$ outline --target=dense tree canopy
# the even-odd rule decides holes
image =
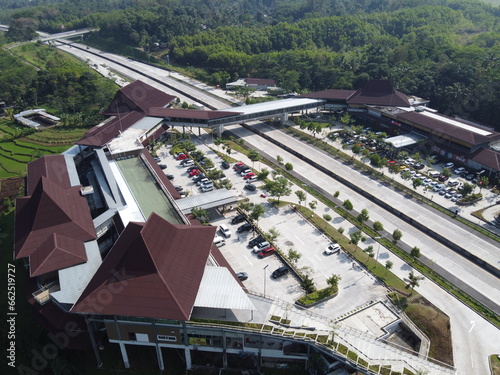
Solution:
[[[171,63],[197,68],[198,78],[213,84],[223,84],[229,80],[249,76],[277,79],[279,85],[290,91],[313,91],[331,88],[358,88],[370,79],[390,79],[400,91],[431,99],[431,106],[448,115],[457,115],[495,125],[500,113],[500,67],[500,8],[472,0],[404,0],[393,2],[374,0],[227,0],[216,1],[194,0],[35,0],[21,2],[5,1],[0,7],[8,10],[29,4],[37,6],[19,8],[13,13],[1,12],[9,15],[11,24],[37,25],[39,29],[51,32],[59,31],[62,25],[67,29],[92,26],[99,27],[98,38],[140,48],[160,54],[169,54]],[[23,33],[14,34],[13,38],[24,38]],[[163,48],[151,48],[161,44]]]

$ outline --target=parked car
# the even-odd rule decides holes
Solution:
[[[326,255],[330,255],[339,253],[341,249],[341,246],[337,243],[330,243],[324,251],[325,256]]]
[[[253,176],[249,178],[248,177],[247,182],[253,182],[257,181],[257,176]]]
[[[224,238],[219,236],[215,236],[213,242],[216,246],[220,247],[225,245],[226,243]]]
[[[238,234],[239,233],[241,233],[252,230],[253,229],[253,225],[249,223],[246,223],[242,225],[237,229]]]
[[[243,176],[245,177],[242,177],[246,180],[250,179],[251,178],[256,176],[255,173],[251,172],[249,173]]]
[[[174,178],[175,177],[171,174],[166,174],[166,176],[169,180],[173,180]]]
[[[444,167],[450,169],[454,167],[454,163],[453,162],[449,162],[445,164]]]
[[[459,183],[459,181],[455,180],[451,179],[453,180],[450,180],[447,182],[448,186],[457,186]]]
[[[249,240],[248,246],[252,248],[259,243],[266,240],[265,239],[262,235],[259,235],[259,236],[255,238],[250,241]]]
[[[206,186],[202,186],[201,189],[202,192],[206,192],[214,190],[214,186],[212,185],[204,185]]]
[[[161,159],[158,157],[153,157],[153,158],[157,163],[161,162]]]
[[[438,180],[442,182],[446,181],[448,178],[446,175],[443,174],[439,176]]]
[[[253,172],[249,169],[248,168],[244,169],[239,172],[242,177],[250,173],[251,173]]]
[[[271,273],[271,278],[275,279],[283,276],[288,274],[289,270],[288,267],[284,266],[283,266],[273,271],[272,275]]]
[[[188,167],[187,170],[188,173],[195,169],[199,169],[198,168],[197,166],[190,166],[192,167]]]
[[[251,191],[255,191],[256,190],[256,186],[254,184],[248,183],[244,186],[244,189]]]
[[[231,166],[230,165],[227,161],[223,161],[221,164],[221,166],[223,169],[227,169]]]
[[[236,170],[245,165],[243,164],[245,163],[239,162],[237,163],[233,166],[234,171],[235,170]]]
[[[244,214],[240,214],[232,218],[231,223],[233,224],[237,224],[246,221],[246,216]]]
[[[202,178],[196,182],[197,186],[202,186],[200,185],[207,183],[205,182],[211,181],[207,178],[206,177]]]
[[[255,253],[257,253],[265,249],[266,249],[271,246],[269,242],[268,241],[264,241],[254,246],[252,250]]]
[[[188,158],[188,156],[186,154],[183,153],[179,154],[177,157],[176,155],[176,160],[183,160]]]
[[[269,256],[276,252],[275,251],[274,247],[270,247],[266,249],[260,252],[259,252],[257,256],[260,258],[264,258]]]
[[[162,169],[167,169],[167,165],[165,164],[159,164],[159,167]]]
[[[465,167],[460,167],[456,169],[452,172],[455,174],[459,175],[463,172],[465,171]]]
[[[194,164],[193,160],[189,159],[185,159],[180,165],[184,167],[187,167],[194,166]]]
[[[425,166],[423,163],[418,163],[414,165],[414,168],[418,170],[420,170],[426,167]]]
[[[473,175],[475,174],[468,174],[465,178],[467,179],[465,180],[471,181],[473,180],[475,176]]]
[[[175,190],[179,191],[183,190],[183,187],[179,185],[175,185],[177,186],[174,186]]]
[[[248,274],[245,272],[240,272],[236,274],[237,277],[240,281],[244,281],[248,279]]]
[[[201,180],[207,177],[206,176],[206,175],[202,173],[198,175],[194,177],[193,176],[193,181],[194,183],[198,183]]]
[[[195,176],[201,173],[202,172],[198,169],[196,169],[192,170],[190,173],[189,171],[189,176]]]
[[[462,194],[455,194],[451,199],[452,202],[455,202],[459,200],[463,197]]]
[[[231,237],[231,232],[229,228],[224,224],[221,224],[219,227],[220,232],[227,238]]]

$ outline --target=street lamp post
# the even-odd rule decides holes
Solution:
[[[377,241],[378,243],[378,247],[376,255],[376,261],[378,262],[379,253],[380,249],[380,243],[381,242]],[[378,240],[384,238],[384,236],[381,236],[377,237],[373,237],[373,239]]]
[[[269,265],[268,263],[263,269],[264,271],[264,297],[266,297],[266,270]]]

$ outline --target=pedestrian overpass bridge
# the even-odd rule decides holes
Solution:
[[[232,107],[221,110],[191,110],[185,109],[153,108],[150,112],[150,116],[164,118],[164,123],[172,127],[178,126],[183,127],[213,128],[217,130],[218,134],[221,134],[224,126],[265,119],[275,118],[285,122],[290,114],[324,106],[325,102],[324,100],[305,98],[291,98],[237,107]]]

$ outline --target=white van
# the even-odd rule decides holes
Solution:
[[[432,171],[428,173],[429,176],[433,178],[438,178],[440,176],[440,172],[436,171]]]
[[[221,224],[219,228],[221,233],[227,238],[231,237],[231,232],[229,228],[226,225],[222,224]]]
[[[193,160],[190,160],[186,161],[183,165],[182,163],[183,167],[189,167],[194,166],[194,162]]]
[[[219,236],[215,236],[213,242],[216,246],[220,247],[225,245],[226,244],[225,239]]]

